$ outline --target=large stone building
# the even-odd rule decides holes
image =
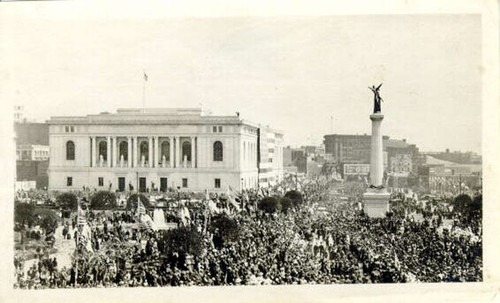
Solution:
[[[271,171],[261,171],[262,174],[269,174],[278,179],[283,169],[282,146],[276,144],[271,154],[270,132],[281,141],[283,134],[277,134],[269,130],[263,131],[258,125],[242,119],[238,116],[203,116],[200,109],[120,109],[114,114],[104,113],[79,117],[52,117],[49,123],[50,156],[49,177],[49,189],[56,190],[80,189],[84,186],[92,188],[124,191],[137,189],[141,191],[159,190],[163,191],[174,188],[192,191],[208,190],[213,191],[224,191],[230,186],[237,190],[259,186],[259,170],[272,159]],[[263,149],[267,148],[267,155],[259,155]]]

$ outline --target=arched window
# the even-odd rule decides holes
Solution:
[[[68,141],[66,144],[66,160],[75,160],[75,145],[73,141]]]
[[[99,144],[99,160],[101,155],[102,155],[104,161],[107,161],[107,142],[105,141],[101,141]]]
[[[163,156],[165,156],[165,160],[168,161],[170,161],[170,143],[168,141],[164,141],[161,145],[161,154],[160,159],[163,159]]]
[[[181,160],[183,161],[185,156],[187,156],[187,161],[191,161],[191,143],[187,141],[182,144],[182,158]]]
[[[142,141],[140,144],[140,160],[144,156],[145,161],[148,161],[148,155],[149,151],[148,146],[148,142],[146,141]]]
[[[220,141],[216,141],[213,145],[213,161],[223,161],[223,145]]]
[[[126,141],[122,141],[119,145],[119,158],[121,161],[121,156],[123,155],[124,162],[128,160],[128,142]]]

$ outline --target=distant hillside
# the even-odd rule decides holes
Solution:
[[[449,161],[438,159],[433,156],[426,155],[426,164],[431,165],[438,165],[451,166],[456,165],[456,163]]]

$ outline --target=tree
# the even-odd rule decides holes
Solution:
[[[277,197],[264,197],[258,204],[258,208],[266,213],[273,213],[277,212],[281,210],[281,205]]]
[[[15,203],[14,220],[22,226],[26,224],[33,223],[34,219],[35,206],[29,203]]]
[[[303,202],[304,201],[303,196],[300,192],[295,190],[290,190],[292,191],[288,191],[285,195],[285,197],[290,199],[291,200],[294,207],[296,207],[300,206]]]
[[[60,207],[64,210],[75,211],[77,210],[78,200],[77,196],[74,193],[70,192],[64,192],[57,196],[56,201],[58,206]]]
[[[475,196],[471,204],[470,208],[470,212],[471,214],[473,219],[480,220],[482,217],[482,195],[479,195]]]
[[[91,198],[90,204],[90,208],[96,210],[102,210],[113,209],[117,207],[116,197],[114,193],[107,191],[98,191],[98,192],[94,194]]]
[[[226,244],[231,242],[237,239],[239,234],[239,227],[235,219],[230,218],[224,214],[213,216],[209,229],[214,235],[214,245],[219,249],[226,245]]]
[[[176,253],[184,260],[187,254],[197,257],[201,254],[203,247],[203,239],[201,234],[196,229],[184,226],[182,226],[168,231],[162,234],[158,240],[158,248],[160,252],[167,255],[167,257],[172,258]]]
[[[37,224],[46,231],[47,235],[55,231],[58,225],[59,217],[53,210],[47,209],[36,209],[34,213],[34,214],[37,218],[36,220],[36,224]]]
[[[288,209],[292,208],[294,206],[293,201],[289,198],[285,196],[280,199],[280,203],[282,207],[281,211],[284,213],[287,213],[288,211]]]
[[[143,194],[139,194],[135,193],[128,197],[126,207],[127,210],[133,210],[137,209],[137,204],[138,198],[140,199],[145,208],[149,208],[151,207],[149,199]]]
[[[464,214],[468,212],[469,208],[472,203],[472,200],[470,196],[466,194],[461,194],[456,197],[455,198],[453,202],[454,208],[454,212],[460,213]]]

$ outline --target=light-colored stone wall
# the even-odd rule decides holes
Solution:
[[[257,127],[234,117],[205,117],[193,115],[175,116],[177,123],[173,123],[171,113],[167,116],[144,114],[106,114],[83,117],[56,117],[49,121],[49,143],[50,147],[49,188],[55,190],[63,190],[80,189],[84,186],[94,188],[108,189],[111,181],[113,191],[118,189],[118,177],[125,177],[127,191],[129,182],[137,189],[137,177],[145,177],[147,187],[151,186],[152,180],[156,188],[160,188],[160,177],[168,177],[168,186],[182,186],[182,178],[188,178],[188,190],[215,190],[215,178],[221,179],[221,190],[227,190],[228,185],[236,189],[253,187],[257,185],[258,176],[257,155]],[[170,163],[165,167],[161,166],[161,142],[166,141],[170,142],[171,137],[180,139],[180,143],[187,141],[195,143],[192,155],[194,162],[190,161],[188,167],[184,167],[180,154],[178,167],[170,167]],[[119,143],[123,141],[129,142],[128,137],[137,137],[138,141],[129,148],[133,155],[137,143],[137,153],[132,157],[137,157],[137,167],[131,157],[132,167],[126,167],[128,161],[124,161],[125,167],[121,167]],[[146,156],[152,160],[146,167],[141,167],[140,143],[143,139],[149,144],[152,137],[152,152]],[[103,168],[99,166],[99,144],[102,141],[111,143],[107,149],[110,168],[106,162]],[[214,161],[214,144],[217,140],[223,144],[223,161]],[[66,160],[66,144],[69,140],[75,143],[75,160]],[[104,178],[104,186],[98,187],[98,177]],[[91,138],[97,138],[94,151],[92,150]],[[67,177],[71,177],[73,185],[67,187]],[[158,153],[155,153],[156,138],[158,138]],[[116,145],[112,142],[114,138],[118,139]],[[96,166],[91,165],[94,156]],[[175,153],[179,150],[171,146]]]

